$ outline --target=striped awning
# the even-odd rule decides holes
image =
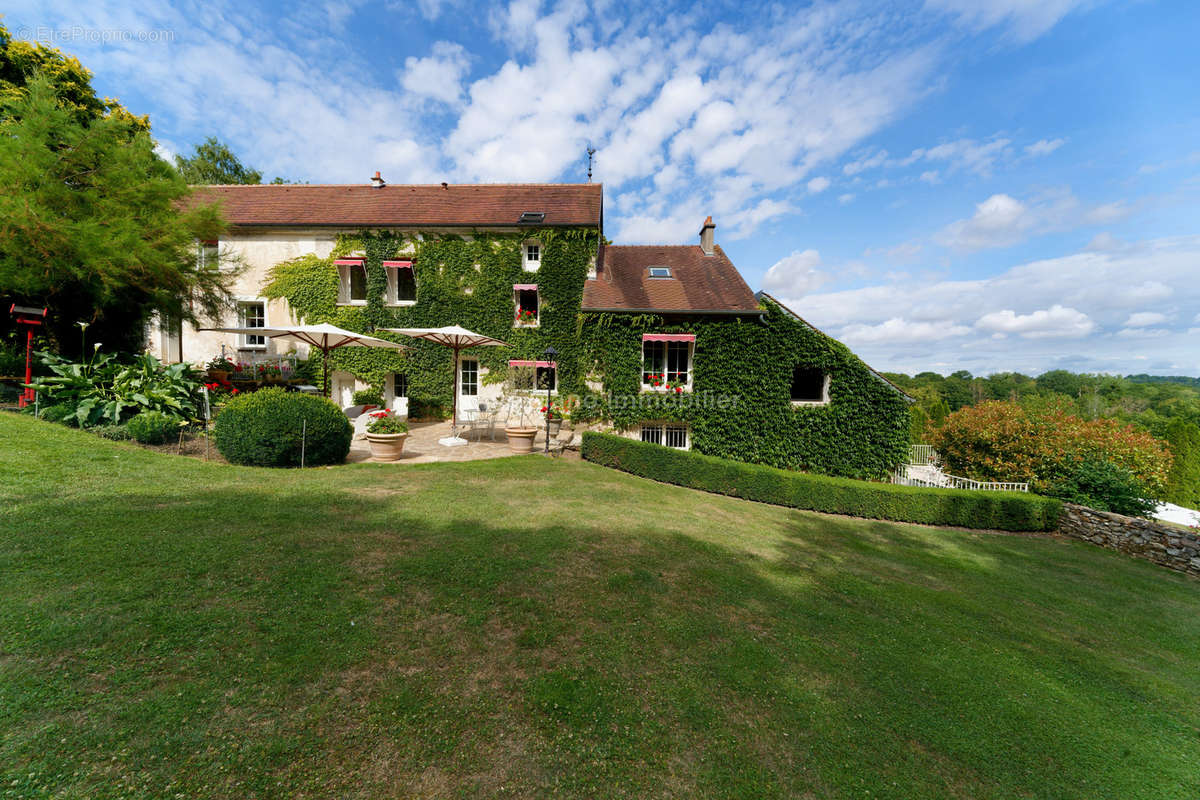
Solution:
[[[694,342],[696,338],[694,334],[673,334],[658,333],[654,334],[643,334],[642,341],[677,342]]]

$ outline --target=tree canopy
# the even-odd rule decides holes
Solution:
[[[89,341],[104,341],[110,349],[141,350],[144,324],[152,313],[188,318],[215,313],[231,301],[226,288],[233,273],[197,264],[197,240],[217,239],[224,225],[215,206],[190,206],[188,185],[170,165],[155,154],[147,118],[133,116],[115,100],[99,100],[90,85],[91,73],[56,49],[14,40],[0,27],[0,295],[8,302],[51,308],[46,331],[57,350],[72,354],[80,345],[78,322],[90,322]]]
[[[197,185],[232,184],[259,184],[262,180],[262,173],[243,164],[227,145],[211,135],[203,143],[196,145],[191,156],[175,156],[175,163],[178,170],[188,184]],[[283,183],[283,178],[276,178],[274,182]]]

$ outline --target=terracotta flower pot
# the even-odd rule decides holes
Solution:
[[[553,419],[548,422],[548,435],[553,436],[557,436],[560,432],[562,421],[561,419]]]
[[[381,434],[368,432],[365,435],[368,442],[373,460],[380,461],[394,461],[399,459],[402,453],[405,441],[409,433]]]
[[[230,373],[224,370],[210,369],[208,372],[208,376],[213,380],[219,383],[226,383],[229,379]]]
[[[531,427],[506,427],[505,431],[511,452],[520,454],[532,452],[534,439],[537,433],[537,428]]]

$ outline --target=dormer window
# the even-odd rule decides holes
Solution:
[[[672,278],[672,274],[670,268],[666,266],[652,266],[648,268],[648,278],[667,279]]]
[[[525,271],[531,272],[535,272],[540,268],[541,260],[541,244],[535,241],[527,242],[523,245],[523,266]]]
[[[518,224],[540,224],[544,222],[546,216],[545,212],[523,212],[518,220]]]
[[[338,305],[367,305],[367,284],[365,258],[348,258],[338,259],[334,262],[339,274],[339,288]]]

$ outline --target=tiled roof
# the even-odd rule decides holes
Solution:
[[[238,226],[289,226],[474,227],[515,226],[524,212],[545,212],[544,226],[602,226],[603,184],[562,184],[390,185],[380,188],[364,185],[220,185],[195,187],[194,202],[220,201],[228,222]]]
[[[584,283],[583,310],[637,310],[734,313],[758,313],[758,303],[746,282],[720,247],[716,246],[713,255],[706,255],[698,245],[674,246],[602,246],[597,261],[597,277]],[[650,278],[648,270],[652,266],[670,267],[672,278]]]

